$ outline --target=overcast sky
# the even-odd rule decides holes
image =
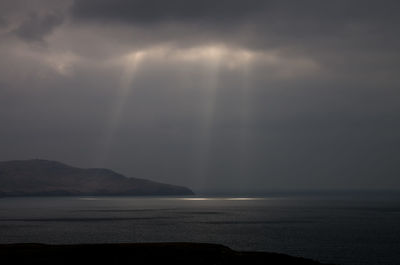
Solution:
[[[188,186],[196,191],[219,190],[242,192],[281,189],[400,189],[400,3],[396,1],[340,0],[336,1],[186,0],[0,0],[0,160],[41,158],[60,161],[80,167],[106,167],[129,176]]]

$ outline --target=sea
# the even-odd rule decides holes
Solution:
[[[193,196],[189,197],[36,197],[0,198],[0,244],[13,243],[38,243],[61,244],[96,243],[171,242],[201,242],[222,244],[239,251],[262,251],[282,253],[317,260],[324,263],[348,265],[369,264],[396,265],[400,264],[400,197],[395,197],[308,196],[218,197],[208,196]]]

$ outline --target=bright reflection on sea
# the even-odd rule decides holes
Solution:
[[[246,197],[189,197],[191,198],[186,197],[184,198],[168,198],[166,199],[176,200],[193,201],[197,201],[216,200],[236,200],[240,201],[253,200],[266,200],[267,198]]]
[[[124,200],[125,199],[130,200],[134,199],[135,200],[139,199],[142,200],[155,200],[153,199],[160,200],[167,200],[190,201],[213,201],[211,200],[218,201],[218,200],[225,201],[239,201],[262,200],[267,200],[274,199],[274,197],[219,197],[174,197],[152,196],[121,196],[115,197],[101,196],[99,197],[80,197],[77,199],[82,200],[89,200],[87,201],[96,200],[116,200],[114,199],[120,200]]]

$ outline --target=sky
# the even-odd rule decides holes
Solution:
[[[400,21],[398,1],[339,0],[335,1],[236,0],[159,0],[0,0],[0,160],[16,160],[37,158],[62,161],[73,166],[109,168],[128,176],[187,186],[196,191],[256,192],[273,190],[400,189]]]

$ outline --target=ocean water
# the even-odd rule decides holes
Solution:
[[[362,199],[319,197],[290,197],[253,198],[167,197],[67,197],[45,198],[0,198],[0,243],[13,243],[32,242],[62,244],[129,242],[162,242],[167,241],[220,243],[237,250],[266,251],[284,253],[318,260],[322,262],[338,264],[382,264],[389,265],[400,264],[400,200],[395,198],[385,199]]]

